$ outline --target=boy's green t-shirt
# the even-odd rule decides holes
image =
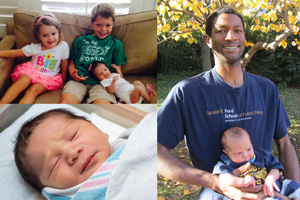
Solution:
[[[81,36],[77,39],[75,41],[73,45],[70,58],[75,62],[75,65],[78,71],[78,75],[84,77],[89,76],[86,80],[80,82],[86,85],[92,85],[99,84],[99,81],[92,76],[92,72],[88,71],[90,65],[95,61],[100,61],[104,63],[108,67],[111,72],[116,72],[111,66],[111,64],[119,65],[123,65],[127,61],[127,57],[125,55],[124,49],[123,45],[121,41],[111,36],[109,36],[104,39],[100,39],[96,36],[92,35],[84,35],[86,36]]]

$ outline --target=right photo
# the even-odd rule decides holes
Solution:
[[[157,118],[157,192],[157,200],[176,199],[198,199],[203,200],[228,199],[300,199],[299,171],[300,139],[300,59],[300,33],[299,28],[300,4],[296,1],[217,1],[157,0],[157,49],[158,53],[157,98],[158,113]]]

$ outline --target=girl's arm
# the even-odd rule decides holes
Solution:
[[[123,77],[123,75],[121,69],[121,64],[120,66],[116,66],[115,64],[110,65],[113,67],[120,76],[122,79]]]
[[[0,57],[21,57],[25,56],[25,55],[22,50],[23,49],[15,49],[13,50],[6,50],[0,51]]]
[[[118,77],[116,76],[114,76],[112,82],[110,86],[106,87],[105,87],[107,91],[111,94],[113,94],[115,91],[115,83],[118,79]]]
[[[61,71],[63,80],[63,84],[67,83],[66,82],[67,75],[68,63],[68,59],[64,59],[66,60],[62,60],[61,63]]]

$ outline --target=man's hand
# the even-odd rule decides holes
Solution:
[[[231,199],[240,200],[252,200],[263,199],[264,197],[264,195],[262,191],[261,192],[262,188],[258,193],[257,191],[253,192],[247,192],[243,190],[238,189],[230,186],[222,186],[224,187],[220,187],[220,191],[218,191],[218,192],[223,194],[229,198]],[[249,187],[246,187],[249,189],[256,190]],[[257,187],[256,185],[255,189]]]
[[[83,75],[79,76],[78,74],[78,70],[76,69],[74,70],[71,72],[70,71],[70,76],[76,81],[83,81],[87,79],[88,77],[89,76],[83,77]]]
[[[255,188],[256,184],[256,182],[254,178],[255,177],[249,176],[251,175],[246,175],[243,179],[244,183],[244,187],[248,187]]]
[[[247,163],[232,171],[232,173],[234,176],[238,176],[240,174],[245,172],[250,168],[251,164],[252,163],[248,162]]]

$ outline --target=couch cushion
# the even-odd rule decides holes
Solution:
[[[156,10],[147,12],[118,16],[117,15],[113,30],[112,35],[123,42],[125,50],[125,54],[128,58],[127,63],[122,68],[123,73],[128,75],[149,74],[153,75],[157,73],[157,62],[156,27]],[[91,33],[93,32],[90,20],[90,16],[86,16],[73,14],[58,13],[54,13],[62,25],[62,31],[64,35],[64,39],[68,44],[71,49],[72,44],[76,38],[87,33]],[[32,33],[34,19],[42,12],[33,10],[25,10],[19,9],[14,14],[14,19],[16,30],[17,48],[21,48],[24,46],[33,42],[37,42]],[[28,60],[28,58],[20,58],[19,63]]]

